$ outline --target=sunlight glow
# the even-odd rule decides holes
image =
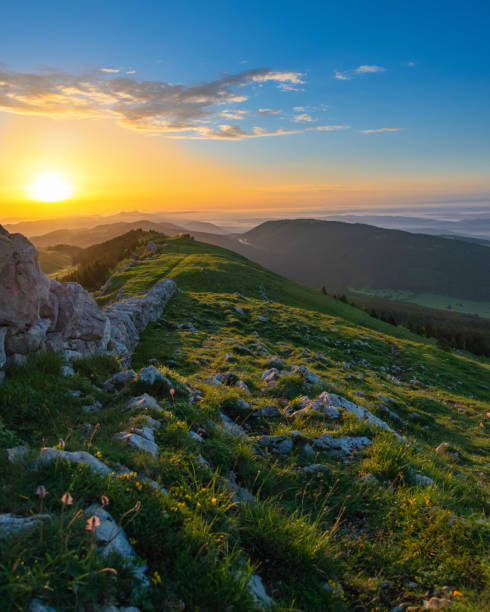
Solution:
[[[55,202],[65,200],[71,197],[74,190],[60,174],[53,172],[40,175],[35,183],[27,188],[32,198],[36,200],[47,202]]]

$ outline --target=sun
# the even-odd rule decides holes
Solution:
[[[55,202],[69,199],[72,195],[74,188],[70,186],[63,176],[55,172],[41,174],[35,182],[27,188],[33,199],[46,202]]]

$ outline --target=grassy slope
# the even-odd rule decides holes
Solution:
[[[62,252],[43,249],[39,251],[39,261],[42,271],[46,274],[50,276],[67,268],[71,267],[72,259],[71,255]]]
[[[487,554],[490,530],[486,519],[489,469],[488,458],[489,363],[467,355],[442,352],[423,339],[370,318],[358,310],[287,281],[227,251],[186,240],[168,240],[161,257],[142,261],[115,277],[107,302],[121,290],[127,295],[136,295],[164,276],[174,278],[183,291],[170,302],[163,320],[148,326],[132,363],[137,369],[155,358],[159,366],[171,365],[176,390],[182,378],[204,391],[204,400],[195,406],[178,393],[174,404],[165,392],[159,396],[166,410],[157,439],[161,452],[159,460],[129,453],[113,436],[126,425],[129,415],[121,411],[126,396],[113,397],[97,389],[113,368],[111,359],[101,358],[79,364],[76,378],[59,378],[56,360],[41,359],[12,372],[0,389],[3,425],[0,429],[0,443],[4,448],[16,442],[55,445],[61,436],[69,450],[88,449],[108,463],[120,462],[158,481],[170,491],[170,497],[163,496],[137,478],[103,479],[64,464],[34,472],[2,462],[0,468],[6,475],[0,490],[0,510],[24,513],[39,507],[33,491],[39,483],[47,486],[46,509],[59,514],[59,497],[69,488],[75,501],[71,514],[105,494],[111,499],[109,509],[118,520],[139,498],[143,509],[123,523],[139,555],[148,561],[153,587],[137,604],[143,609],[184,609],[218,610],[254,610],[238,570],[241,559],[256,567],[281,610],[386,610],[403,601],[420,607],[425,592],[447,585],[463,594],[455,597],[451,610],[482,610],[489,606]],[[12,609],[21,609],[33,594],[43,594],[61,609],[74,609],[74,601],[101,601],[105,593],[117,593],[127,605],[131,597],[122,567],[117,575],[95,574],[93,566],[74,594],[70,579],[86,570],[90,550],[81,525],[63,550],[57,523],[42,537],[37,531],[0,550],[2,561],[0,591]],[[334,391],[367,407],[406,437],[405,443],[348,415],[335,423],[314,412],[291,423],[286,419],[258,419],[238,409],[236,398],[246,399],[254,410],[271,403],[281,408],[306,391],[312,398],[323,389]],[[287,433],[294,429],[309,439],[322,433],[369,436],[374,444],[346,462],[319,453],[312,460],[299,444],[288,458],[253,452],[257,435]],[[294,376],[269,389],[260,382],[268,357],[260,354],[260,344],[292,365],[302,363],[322,377],[324,384],[309,390]],[[235,506],[215,478],[232,470],[240,484],[256,495],[260,503]],[[251,390],[251,396],[233,387],[209,387],[202,382],[206,376],[231,370],[240,376]],[[220,409],[247,429],[248,438],[235,438],[208,426]],[[298,474],[297,466],[326,462],[331,471],[310,477]],[[408,422],[404,426],[384,414],[378,392],[391,398],[390,408]],[[79,406],[96,398],[105,404],[101,413],[83,414]],[[411,468],[434,479],[434,487],[416,485]],[[201,427],[209,432],[202,444],[191,440],[186,432]],[[460,458],[433,451],[442,441],[448,441]],[[342,597],[323,589],[326,581],[344,588]],[[208,460],[216,474],[208,475],[197,458],[198,453]],[[237,342],[251,347],[253,355],[239,355]],[[379,482],[362,482],[365,474],[373,474]],[[176,326],[192,322],[197,332]],[[80,389],[82,398],[72,397],[69,389]],[[102,424],[92,435],[87,425]],[[259,284],[273,303],[264,300]]]

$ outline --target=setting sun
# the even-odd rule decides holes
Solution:
[[[52,172],[39,176],[35,183],[27,188],[32,198],[40,201],[51,202],[61,201],[70,198],[74,190],[60,174]]]

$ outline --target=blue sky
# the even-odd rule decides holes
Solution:
[[[264,68],[257,81],[245,76],[229,89],[237,98],[206,107],[204,114],[179,115],[179,132],[168,131],[168,119],[161,110],[136,126],[139,130],[157,133],[159,138],[179,138],[188,150],[209,160],[228,161],[240,168],[283,176],[293,173],[296,183],[316,185],[333,182],[363,184],[373,181],[440,181],[448,185],[441,197],[485,200],[489,195],[490,143],[489,2],[177,2],[8,2],[2,3],[2,36],[0,42],[0,60],[13,82],[23,74],[46,75],[47,66],[63,74],[66,82],[78,75],[93,75],[100,93],[99,79],[123,79],[207,87],[221,79]],[[26,109],[2,106],[0,89],[0,121]],[[123,126],[134,128],[133,108],[124,110]],[[17,98],[33,96],[24,86]],[[172,130],[177,130],[177,120],[172,115]],[[100,72],[104,68],[119,72]]]

